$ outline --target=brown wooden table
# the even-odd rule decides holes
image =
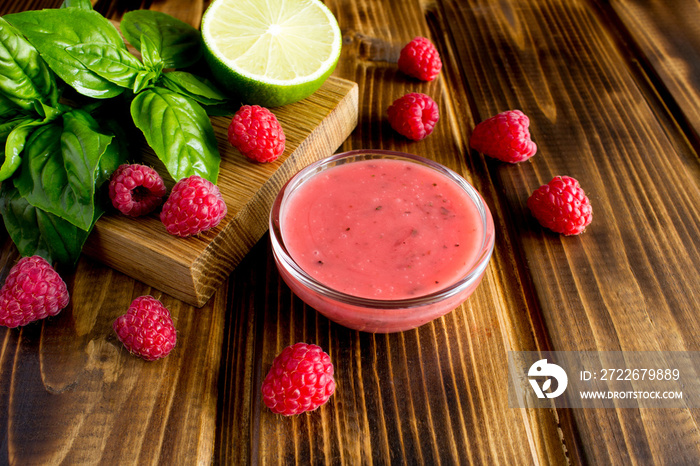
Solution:
[[[479,464],[697,464],[700,460],[699,409],[513,409],[507,405],[507,352],[511,350],[700,350],[700,3],[693,0],[603,0],[461,1],[327,0],[343,32],[343,52],[334,76],[358,82],[360,100],[358,126],[339,150],[366,148],[399,150],[433,158],[461,173],[482,193],[494,215],[497,232],[495,252],[480,288],[467,302],[443,318],[412,331],[386,335],[361,333],[333,324],[296,298],[279,278],[265,235],[203,308],[194,308],[84,256],[67,280],[72,303],[55,319],[16,330],[0,329],[0,464],[242,464],[449,464],[473,462]],[[274,415],[261,403],[260,386],[273,358],[284,346],[299,341],[316,342],[329,352],[336,366],[337,391],[328,404],[312,414],[286,418]],[[161,298],[175,316],[179,344],[167,359],[150,364],[126,353],[110,327],[134,297],[149,293]],[[524,203],[534,188],[563,173],[578,178],[593,203],[594,221],[581,237],[563,237],[542,229],[531,217]],[[516,165],[502,164],[467,147],[474,125],[490,115],[515,107],[531,116],[531,133],[540,150],[532,160]],[[394,99],[412,90],[430,94],[440,106],[441,118],[434,133],[421,143],[410,143],[390,130],[384,112]],[[417,34],[432,38],[442,56],[444,67],[438,80],[427,84],[406,79],[395,67],[401,47]],[[97,0],[95,10],[116,21],[129,9],[148,8],[165,11],[197,27],[208,2],[200,0],[119,1]],[[0,3],[0,14],[60,5],[60,0],[25,0]],[[0,276],[3,280],[19,255],[3,230]]]

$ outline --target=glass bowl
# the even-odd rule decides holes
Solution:
[[[433,161],[411,154],[377,150],[357,150],[334,155],[311,164],[297,173],[283,186],[273,204],[270,215],[270,236],[273,254],[279,272],[284,281],[299,298],[334,322],[356,330],[375,333],[387,333],[403,331],[416,328],[448,313],[457,307],[471,295],[479,284],[493,252],[495,231],[492,215],[479,193],[463,178],[451,170]],[[369,298],[341,291],[323,283],[305,270],[293,257],[283,235],[285,221],[290,198],[310,179],[336,166],[363,161],[389,159],[421,165],[442,174],[459,188],[457,192],[465,193],[478,212],[476,220],[478,238],[474,238],[476,253],[454,281],[426,294],[392,299]]]

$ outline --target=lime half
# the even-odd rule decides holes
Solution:
[[[334,70],[341,51],[341,33],[336,19],[330,10],[318,0],[214,0],[203,16],[201,30],[205,46],[205,55],[214,76],[227,90],[236,93],[248,103],[271,107],[283,105],[303,99],[317,90]]]

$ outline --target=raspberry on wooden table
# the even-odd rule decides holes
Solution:
[[[567,235],[576,235],[582,232],[592,222],[592,207],[588,198],[576,179],[566,176],[556,176],[547,184],[536,189],[528,199],[527,205],[533,215],[541,225],[555,232]]]
[[[417,141],[421,140],[431,134],[439,118],[439,113],[438,106],[431,97],[421,93],[409,93],[395,100],[387,110],[389,122],[392,128],[400,134],[412,140]]]
[[[430,40],[424,37],[416,37],[402,48],[398,61],[398,68],[404,73],[408,75],[424,81],[432,81],[439,73],[442,67],[442,63],[438,52]]]
[[[153,168],[139,164],[122,164],[113,172],[109,185],[109,195],[114,207],[124,214],[129,216],[136,217],[150,213],[163,203],[167,190],[161,177]]]
[[[335,390],[334,368],[329,356],[317,345],[299,342],[284,349],[274,360],[271,368],[263,382],[262,387],[263,402],[274,413],[286,415],[292,415],[314,410],[326,403]]]
[[[115,320],[112,326],[118,338],[130,352],[148,361],[153,361],[167,356],[176,345],[176,331],[169,310],[156,298],[146,295],[134,299],[126,313]]]
[[[516,163],[526,160],[535,155],[537,148],[536,144],[531,140],[529,129],[529,119],[521,110],[509,110],[496,115],[485,120],[478,124],[474,129],[470,139],[470,145],[473,149],[505,162]]]
[[[57,314],[68,305],[70,299],[66,284],[50,264],[42,257],[37,255],[21,258],[11,269],[4,284],[0,290],[0,325],[12,328],[26,325],[32,322]]]
[[[227,212],[227,206],[217,186],[209,181],[197,175],[192,175],[177,182],[173,188],[161,211],[160,218],[167,231],[176,236],[185,237],[198,234],[217,226],[225,216]]]
[[[250,160],[263,163],[275,161],[284,151],[286,139],[283,129],[275,115],[269,109],[256,105],[243,105],[234,115],[228,129],[228,139],[231,144]]]

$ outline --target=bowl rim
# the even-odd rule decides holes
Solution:
[[[358,149],[335,154],[311,163],[294,174],[282,187],[274,200],[269,217],[269,228],[273,254],[278,267],[282,268],[304,287],[313,291],[323,297],[361,308],[374,309],[398,309],[419,307],[449,299],[463,292],[479,281],[489,262],[493,252],[495,241],[495,230],[492,214],[479,192],[463,177],[449,168],[433,160],[413,154],[395,151],[371,149]],[[452,284],[431,293],[409,298],[395,299],[381,299],[361,297],[338,291],[318,281],[299,266],[288,251],[282,238],[280,216],[283,204],[288,197],[288,193],[292,192],[307,180],[320,172],[333,166],[362,160],[386,158],[404,160],[427,166],[445,175],[460,186],[475,204],[482,220],[483,234],[481,247],[468,272],[461,278]]]

